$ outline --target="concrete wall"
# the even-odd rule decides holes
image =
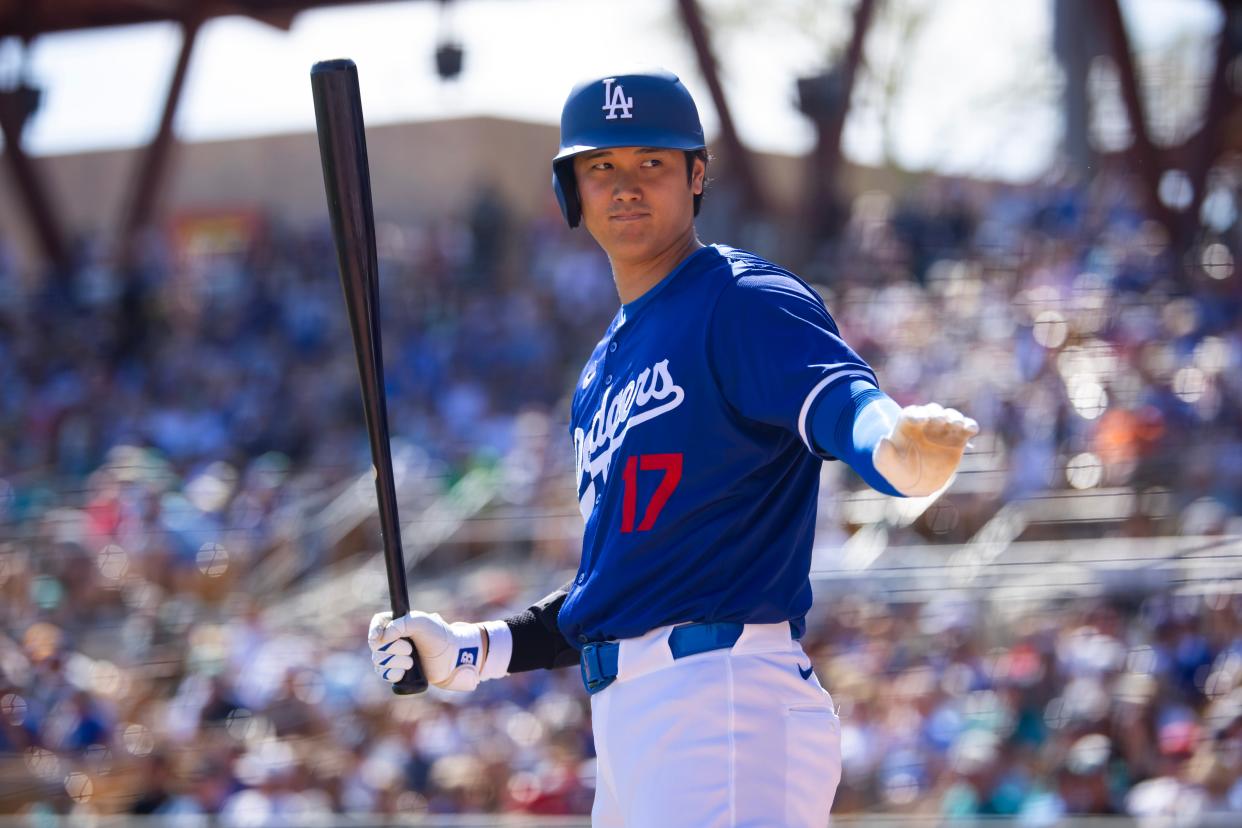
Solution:
[[[406,221],[461,210],[484,181],[496,185],[511,206],[525,217],[557,209],[550,188],[550,161],[558,142],[556,126],[485,117],[368,127],[368,144],[376,218]],[[325,220],[326,209],[316,135],[307,132],[178,145],[175,149],[159,214],[166,218],[182,212],[223,209],[257,209],[295,223]],[[117,228],[141,151],[129,149],[38,158],[36,163],[71,236],[112,234]],[[804,179],[801,159],[764,155],[756,160],[777,214],[796,215]],[[0,173],[0,236],[15,245],[23,265],[39,257],[7,169]],[[847,171],[847,190],[896,185],[898,180],[878,171],[853,168]]]
[[[368,127],[368,145],[376,217],[400,220],[428,217],[463,208],[482,181],[496,185],[511,205],[526,216],[555,207],[549,188],[549,160],[556,150],[557,132],[555,127],[485,118]],[[177,145],[159,211],[164,218],[188,211],[241,208],[256,208],[295,223],[325,220],[326,210],[317,139],[313,132]],[[109,235],[117,230],[141,150],[128,149],[36,158],[37,167],[70,234]],[[8,171],[0,172],[0,235],[16,245],[24,262],[37,252]]]

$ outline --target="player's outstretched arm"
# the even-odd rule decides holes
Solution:
[[[952,408],[947,409],[935,403],[902,407],[889,435],[879,441],[874,450],[873,459],[876,470],[899,491],[908,496],[926,496],[940,489],[956,471],[969,439],[980,431],[977,422]]]
[[[812,416],[811,435],[819,452],[846,461],[872,487],[887,494],[906,496],[924,496],[939,490],[956,471],[968,440],[979,431],[978,423],[953,409],[946,409],[938,404],[901,407],[869,381],[855,378],[829,388],[816,403]]]
[[[458,691],[473,691],[481,680],[501,677],[506,675],[512,640],[504,621],[496,621],[480,624],[461,622],[447,623],[437,614],[413,611],[394,620],[390,612],[377,613],[372,619],[368,634],[368,640],[376,673],[387,682],[396,683],[413,664],[411,640],[417,649],[422,666],[430,683],[444,689]]]

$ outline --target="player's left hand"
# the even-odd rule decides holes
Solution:
[[[926,496],[940,489],[956,471],[968,440],[980,431],[978,423],[955,409],[946,409],[936,403],[903,407],[891,433],[877,444],[872,457],[875,467],[893,487],[906,496]]]

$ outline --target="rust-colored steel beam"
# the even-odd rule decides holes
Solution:
[[[1141,189],[1149,216],[1164,226],[1178,249],[1185,243],[1184,222],[1159,198],[1159,183],[1166,169],[1165,159],[1150,137],[1136,64],[1118,0],[1101,0],[1098,10],[1109,54],[1117,68],[1124,106],[1131,129],[1133,143],[1129,152],[1134,170],[1144,185]]]
[[[1201,127],[1186,143],[1187,172],[1192,188],[1192,201],[1183,218],[1189,225],[1186,233],[1191,234],[1197,232],[1202,205],[1206,195],[1208,174],[1225,149],[1227,131],[1234,120],[1230,114],[1238,109],[1238,96],[1231,90],[1228,75],[1229,69],[1242,53],[1242,10],[1237,2],[1218,1],[1223,21],[1218,37],[1213,71],[1209,85],[1209,92]]]
[[[183,42],[168,91],[159,127],[137,169],[123,224],[119,234],[119,260],[125,264],[130,264],[136,251],[135,246],[138,235],[151,221],[157,200],[162,190],[174,141],[173,126],[195,42],[201,25],[200,19],[192,18],[183,22]]]
[[[718,66],[712,49],[708,30],[696,0],[677,0],[684,24],[694,47],[700,70],[707,84],[720,121],[720,138],[726,149],[725,163],[741,191],[745,213],[753,214],[763,213],[766,204],[752,155],[742,142],[736,130],[729,105],[720,78]]]
[[[223,15],[244,15],[280,28],[286,28],[295,15],[307,9],[374,2],[378,0],[0,0],[0,37],[17,36],[28,38],[47,33],[157,22],[179,22],[192,14],[204,20]]]
[[[20,194],[27,217],[33,228],[47,260],[62,268],[68,267],[69,253],[57,213],[31,158],[25,153],[22,131],[31,105],[30,96],[36,93],[20,84],[14,89],[0,91],[0,127],[5,141],[4,154],[17,189]]]
[[[810,186],[807,221],[812,236],[823,239],[835,235],[844,221],[844,207],[841,203],[840,171],[843,158],[841,143],[844,125],[849,112],[852,93],[859,68],[862,63],[865,41],[875,15],[876,0],[858,0],[854,13],[852,34],[846,52],[838,66],[836,82],[840,91],[838,106],[816,117],[817,142],[809,161],[808,179]]]

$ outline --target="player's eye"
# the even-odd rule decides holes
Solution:
[[[611,169],[612,166],[610,162],[602,161],[596,163],[592,165],[591,169],[602,170]]]
[[[661,166],[663,162],[661,159],[652,158],[650,159],[646,159],[643,163],[644,166],[652,167]]]

